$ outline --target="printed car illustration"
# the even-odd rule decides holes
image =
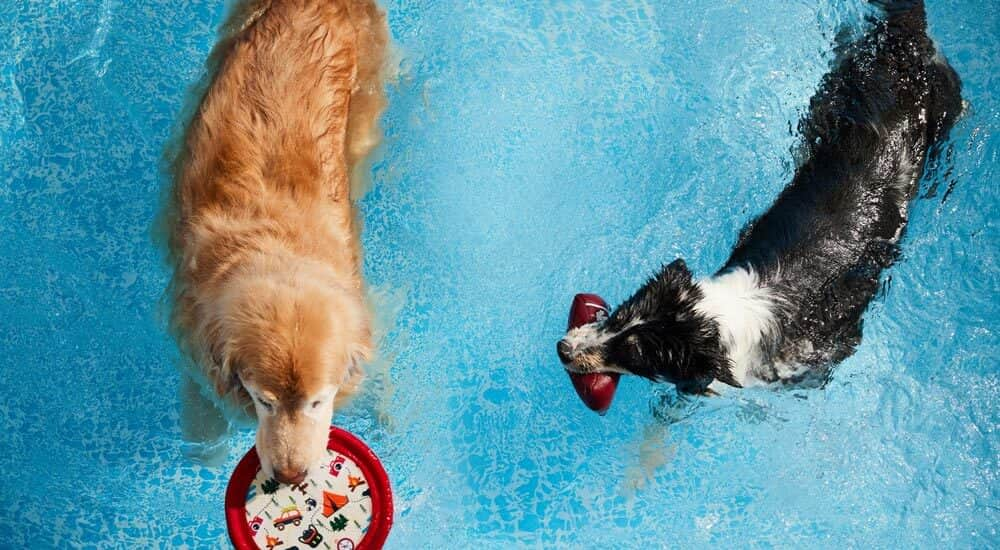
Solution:
[[[289,524],[300,525],[302,516],[297,507],[295,506],[289,506],[282,508],[281,514],[273,520],[274,528],[275,526],[278,530],[282,530]]]

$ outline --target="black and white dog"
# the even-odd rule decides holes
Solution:
[[[907,218],[908,202],[916,192],[929,149],[947,134],[962,108],[959,78],[926,36],[926,17],[922,0],[872,0],[882,12],[862,39],[843,47],[831,72],[825,76],[799,129],[802,137],[802,160],[791,182],[768,211],[745,227],[727,263],[713,276],[695,281],[682,259],[671,262],[611,314],[606,321],[573,329],[558,343],[558,353],[567,371],[583,373],[617,372],[675,384],[681,392],[704,393],[715,380],[737,388],[758,382],[799,380],[849,356],[861,339],[861,316],[878,289],[880,272],[893,263]]]

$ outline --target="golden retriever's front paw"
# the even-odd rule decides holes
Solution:
[[[221,465],[227,457],[229,450],[230,424],[216,405],[202,394],[197,383],[189,377],[182,379],[180,420],[182,440],[181,451],[184,456],[196,462],[209,466]]]
[[[181,446],[181,452],[188,459],[205,466],[214,467],[221,466],[227,458],[229,453],[229,435],[225,435],[215,441],[201,441],[197,442],[189,441],[184,441]]]

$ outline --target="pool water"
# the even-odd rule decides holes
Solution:
[[[866,314],[864,342],[822,388],[733,390],[718,398],[679,400],[670,388],[624,378],[611,411],[602,419],[580,404],[554,353],[573,293],[590,291],[620,302],[662,263],[682,255],[697,274],[710,274],[724,261],[740,227],[772,201],[792,175],[793,129],[830,60],[838,30],[856,28],[866,9],[862,0],[546,2],[397,0],[386,2],[399,60],[372,190],[364,199],[366,270],[382,323],[382,360],[374,364],[370,391],[335,419],[379,452],[395,486],[397,515],[389,548],[649,548],[699,545],[809,547],[995,547],[1000,544],[1000,447],[998,159],[1000,152],[1000,12],[991,0],[936,0],[929,5],[930,31],[961,76],[969,107],[915,200],[900,262],[885,274],[885,289]],[[159,159],[190,85],[197,79],[225,9],[222,1],[19,0],[0,3],[0,452],[0,547],[226,547],[222,498],[228,475],[253,434],[237,431],[229,459],[219,468],[191,463],[181,453],[174,346],[162,329],[159,301],[167,276],[149,230],[164,182]]]

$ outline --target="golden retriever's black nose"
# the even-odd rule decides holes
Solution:
[[[294,485],[301,483],[306,477],[306,470],[299,471],[284,469],[275,469],[275,476],[278,481],[282,483]]]
[[[564,364],[568,364],[571,361],[570,354],[571,349],[569,344],[564,340],[560,340],[557,344],[557,352],[561,362]]]

